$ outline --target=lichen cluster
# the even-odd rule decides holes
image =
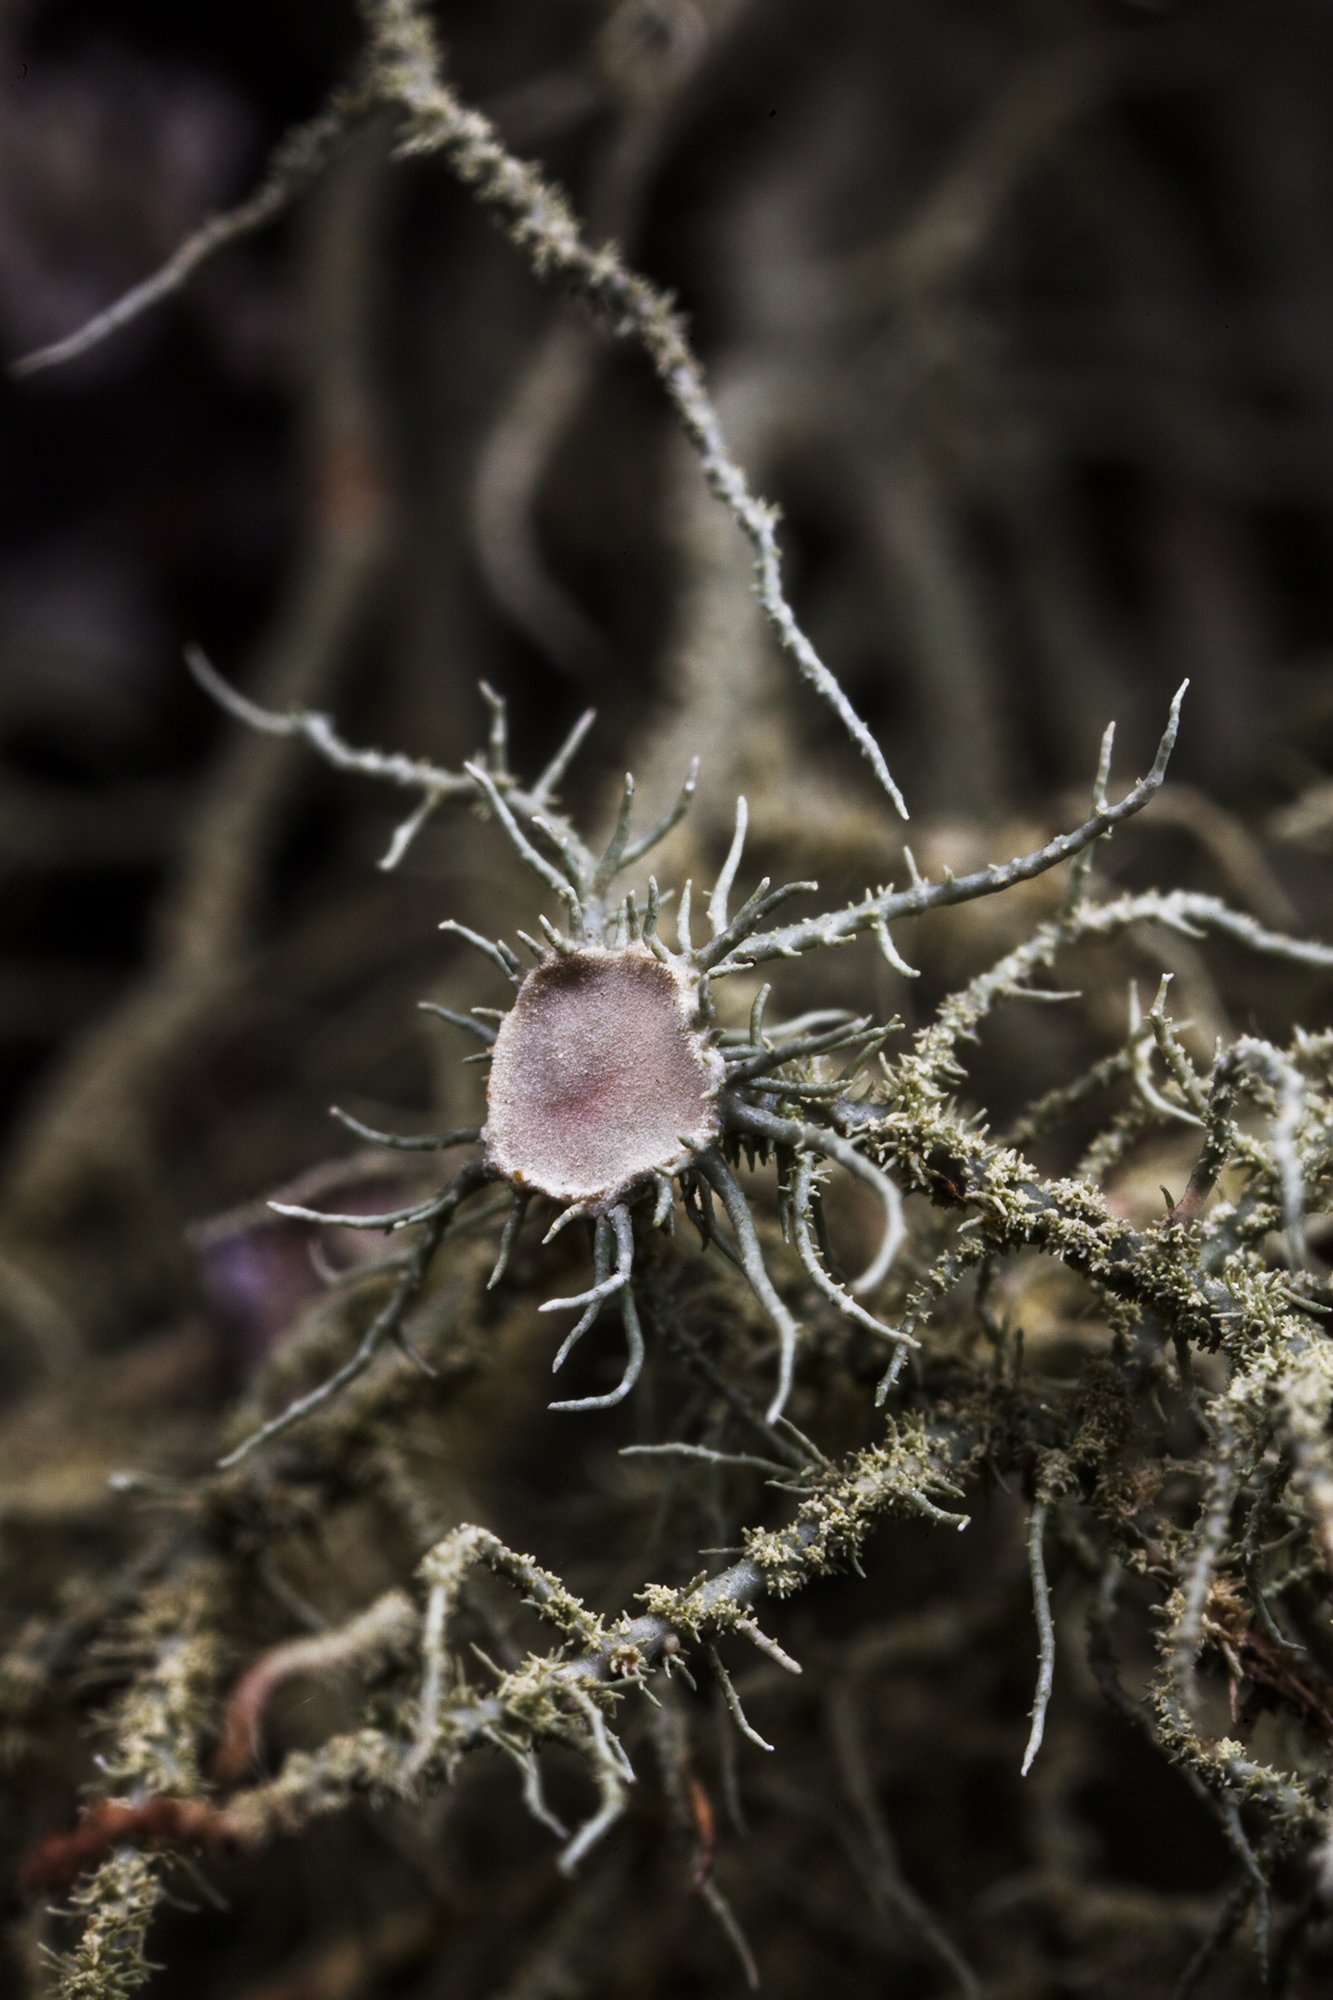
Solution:
[[[707,1243],[715,1232],[715,1197],[732,1234],[728,1247],[779,1334],[779,1378],[768,1419],[781,1416],[791,1389],[799,1329],[768,1272],[748,1199],[735,1171],[740,1153],[778,1160],[792,1240],[816,1287],[840,1311],[898,1345],[911,1340],[876,1321],[850,1294],[873,1289],[889,1270],[904,1233],[898,1189],[847,1129],[856,1123],[855,1075],[892,1032],[835,1006],[770,1026],[765,1019],[772,984],[760,986],[743,1027],[724,1025],[712,997],[718,983],[774,958],[798,958],[871,928],[886,941],[888,917],[902,906],[965,898],[1052,864],[1052,856],[1027,857],[977,883],[916,884],[904,900],[889,888],[857,909],[813,917],[778,931],[762,928],[780,907],[818,885],[761,883],[732,915],[729,903],[745,845],[746,802],[738,801],[735,838],[706,903],[707,940],[694,942],[689,881],[676,898],[673,946],[661,934],[665,897],[652,876],[637,894],[621,882],[679,823],[695,790],[697,767],[666,817],[639,835],[632,832],[633,778],[627,777],[620,812],[605,851],[596,856],[552,806],[550,774],[529,795],[510,777],[504,714],[497,708],[488,764],[467,765],[465,772],[539,880],[556,895],[567,929],[540,915],[541,939],[518,933],[536,963],[524,977],[509,944],[464,932],[517,989],[509,1011],[481,1007],[466,1015],[424,1003],[483,1042],[489,1069],[486,1124],[404,1142],[337,1114],[364,1139],[418,1150],[476,1142],[481,1151],[437,1196],[388,1213],[351,1215],[274,1202],[277,1213],[333,1227],[421,1232],[404,1281],[347,1368],[268,1422],[225,1463],[308,1415],[370,1362],[386,1339],[404,1339],[404,1320],[443,1237],[467,1199],[499,1180],[514,1192],[490,1284],[502,1281],[533,1195],[556,1207],[547,1239],[581,1216],[593,1223],[592,1285],[576,1295],[548,1300],[539,1311],[581,1310],[555,1356],[557,1370],[614,1297],[629,1346],[625,1371],[614,1390],[554,1405],[562,1409],[607,1409],[631,1391],[643,1366],[644,1344],[633,1279],[636,1229],[674,1227],[675,1189]],[[868,1268],[847,1292],[826,1273],[814,1239],[818,1176],[833,1163],[872,1186],[885,1214],[882,1240]],[[196,655],[196,677],[246,719],[268,730],[304,730],[339,762],[375,763],[343,746],[327,720],[257,715]],[[449,781],[401,759],[382,759],[380,774],[416,783],[428,800]],[[1143,796],[1159,784],[1177,724],[1178,705]],[[838,1071],[814,1076],[810,1065],[837,1056]],[[392,848],[400,860],[419,810]],[[1101,815],[1082,831],[1083,842],[1105,830]]]
[[[730,913],[747,830],[747,801],[738,800],[733,841],[706,903],[707,939],[695,944],[691,881],[675,897],[673,946],[663,936],[664,893],[653,875],[637,891],[622,882],[680,823],[696,790],[696,764],[669,813],[643,832],[633,832],[634,780],[629,775],[606,849],[596,855],[552,804],[554,777],[569,767],[570,743],[529,793],[510,774],[505,710],[494,695],[488,757],[463,769],[529,869],[555,898],[564,929],[542,912],[539,937],[517,933],[535,963],[525,976],[509,943],[462,931],[516,989],[510,1010],[428,1008],[481,1041],[489,1070],[486,1124],[403,1140],[335,1112],[363,1140],[418,1151],[477,1143],[481,1151],[438,1194],[394,1211],[353,1215],[275,1201],[277,1213],[328,1227],[419,1232],[398,1286],[350,1361],[235,1447],[224,1466],[308,1416],[370,1365],[385,1341],[406,1342],[405,1321],[444,1237],[469,1199],[497,1180],[513,1190],[490,1284],[502,1282],[533,1195],[556,1207],[547,1241],[579,1217],[592,1222],[592,1285],[538,1309],[580,1311],[556,1354],[557,1371],[614,1297],[629,1351],[615,1388],[553,1405],[560,1410],[609,1409],[633,1390],[646,1353],[634,1279],[636,1231],[674,1228],[676,1190],[707,1244],[716,1234],[715,1200],[728,1226],[723,1241],[779,1335],[778,1383],[767,1420],[781,1418],[791,1391],[800,1329],[769,1273],[749,1199],[736,1171],[741,1153],[776,1163],[786,1233],[820,1297],[897,1348],[889,1381],[915,1336],[878,1320],[856,1300],[884,1282],[905,1236],[899,1187],[866,1140],[896,1104],[932,1104],[951,1069],[951,1049],[997,999],[1080,934],[1112,925],[1081,910],[1082,873],[1065,917],[948,1005],[914,1054],[890,1068],[881,1052],[895,1030],[835,1006],[769,1026],[770,981],[757,988],[744,1026],[726,1024],[713,995],[720,983],[774,962],[830,951],[869,931],[895,973],[914,976],[890,940],[891,921],[997,893],[1087,854],[1093,842],[1144,806],[1162,784],[1180,723],[1181,688],[1149,773],[1113,805],[1105,800],[1109,734],[1090,816],[1079,828],[1001,866],[927,882],[909,856],[910,885],[884,888],[845,908],[770,925],[782,906],[818,892],[814,881],[773,886],[767,877]],[[197,652],[191,662],[197,680],[243,720],[270,734],[303,734],[333,762],[421,790],[422,802],[395,836],[389,859],[400,861],[431,803],[455,789],[454,775],[346,746],[327,717],[267,715],[236,695]],[[882,1238],[867,1268],[846,1289],[829,1274],[816,1241],[821,1179],[835,1165],[870,1185],[883,1207]],[[867,1096],[856,1078],[872,1056],[883,1074]],[[1247,928],[1221,905],[1212,921]],[[1175,919],[1204,914],[1196,898]]]
[[[272,1204],[301,1224],[386,1231],[414,1247],[330,1278],[336,1296],[388,1290],[351,1357],[251,1428],[202,1492],[212,1534],[236,1551],[259,1495],[268,1518],[287,1481],[336,1478],[366,1460],[397,1489],[409,1477],[389,1433],[441,1394],[441,1356],[419,1353],[410,1315],[447,1272],[452,1238],[485,1250],[467,1285],[529,1295],[535,1266],[520,1232],[535,1206],[550,1238],[580,1227],[592,1240],[592,1287],[536,1307],[577,1313],[555,1365],[615,1300],[630,1354],[616,1387],[554,1408],[610,1410],[639,1383],[649,1325],[684,1359],[699,1351],[689,1309],[672,1308],[684,1246],[646,1252],[681,1207],[748,1289],[778,1348],[778,1396],[757,1410],[746,1385],[767,1362],[755,1325],[698,1358],[720,1389],[703,1432],[628,1449],[790,1493],[788,1507],[741,1530],[737,1559],[682,1582],[641,1587],[638,1609],[599,1615],[557,1575],[481,1526],[449,1526],[419,1563],[416,1602],[397,1586],[326,1635],[279,1644],[233,1690],[211,1785],[203,1778],[198,1741],[215,1726],[218,1637],[208,1632],[198,1572],[184,1573],[139,1616],[145,1665],[123,1699],[103,1766],[109,1800],[38,1855],[32,1881],[62,1881],[105,1856],[81,1895],[94,1913],[61,1978],[72,1995],[110,1925],[124,1954],[144,1927],[145,1862],[125,1891],[123,1849],[252,1851],[353,1804],[423,1801],[485,1743],[516,1765],[528,1811],[560,1838],[560,1867],[578,1869],[630,1806],[643,1699],[694,1663],[709,1673],[741,1738],[768,1751],[719,1648],[740,1638],[788,1679],[802,1668],[757,1614],[860,1562],[872,1529],[891,1515],[968,1530],[958,1499],[1016,1478],[1028,1498],[1026,1548],[1033,1600],[1037,1684],[1020,1772],[1037,1774],[1059,1671],[1051,1559],[1088,1604],[1088,1666],[1115,1710],[1200,1787],[1240,1868],[1225,1924],[1253,1915],[1254,1948],[1267,1964],[1278,1858],[1295,1854],[1316,1872],[1330,1836],[1321,1744],[1333,1707],[1318,1655],[1322,1576],[1333,1555],[1333,1376],[1322,1326],[1333,1292],[1307,1245],[1333,1176],[1332,1035],[1238,1036],[1201,1067],[1163,987],[1148,1012],[1132,1005],[1124,1042],[990,1132],[965,1104],[964,1050],[1003,1003],[1077,999],[1033,983],[1060,958],[1079,961],[1141,928],[1220,936],[1276,959],[1333,970],[1333,948],[1277,935],[1206,894],[1146,892],[1099,900],[1082,869],[1055,914],[942,1002],[906,1044],[845,1009],[767,1027],[768,982],[730,1026],[724,986],[778,960],[816,956],[902,912],[997,893],[1087,852],[1112,818],[1102,773],[1088,822],[1005,867],[883,890],[848,909],[762,928],[780,898],[765,882],[730,916],[746,816],[707,904],[707,941],[693,942],[686,885],[666,944],[660,887],[621,889],[621,876],[679,821],[694,780],[664,823],[633,839],[627,790],[609,846],[596,856],[557,813],[548,782],[527,794],[508,773],[503,727],[469,777],[519,852],[559,899],[567,929],[542,916],[526,975],[508,944],[465,934],[516,988],[508,1013],[450,1014],[501,1058],[485,1124],[423,1139],[352,1129],[387,1148],[472,1147],[440,1192],[375,1216]],[[249,1782],[266,1712],[282,1683],[359,1666],[388,1682],[360,1722]],[[471,1686],[453,1639],[480,1566],[516,1589],[554,1638]],[[831,1165],[869,1182],[884,1203],[883,1240],[853,1299],[818,1240]],[[1123,1163],[1156,1133],[1186,1138],[1193,1159],[1157,1216],[1125,1212]],[[1217,1662],[1231,1678],[1233,1700],[1287,1715],[1281,1756],[1215,1727],[1205,1673]],[[587,1766],[597,1803],[573,1829],[545,1797],[545,1752],[561,1744]],[[1145,1687],[1131,1693],[1120,1661],[1125,1610],[1147,1591],[1157,1611]],[[1042,1172],[1029,1156],[1103,1099],[1109,1106],[1073,1172]],[[490,1245],[459,1233],[468,1202],[498,1181],[510,1194]],[[1179,705],[1149,775],[1126,796],[1143,805],[1162,781]],[[1055,1313],[1035,1366],[1024,1357],[1022,1321]],[[1042,1304],[1033,1252],[1075,1289]],[[785,1415],[793,1397],[805,1422],[822,1410],[831,1452]],[[371,1365],[395,1341],[427,1377]],[[325,754],[367,762],[321,721]],[[382,769],[425,787],[424,767],[385,758]],[[206,684],[254,722],[255,714],[206,670]],[[716,1881],[708,1897],[729,1932],[735,1920]],[[308,718],[258,720],[309,735]],[[876,1404],[879,1437],[855,1439]],[[743,1185],[740,1155],[768,1171]],[[299,1340],[275,1380],[302,1366]]]
[[[339,1111],[396,1208],[271,1204],[308,1246],[322,1289],[243,1382],[219,1464],[211,1403],[158,1444],[137,1413],[114,1436],[136,1463],[89,1503],[69,1440],[97,1385],[54,1383],[57,1582],[19,1590],[0,1654],[0,1742],[10,1769],[47,1777],[49,1810],[25,1836],[23,1962],[58,2000],[129,2000],[222,1890],[286,1949],[287,1893],[374,1899],[365,1990],[481,1992],[487,1975],[446,1950],[460,1906],[533,1945],[509,1991],[640,1990],[642,1909],[709,1909],[716,1937],[680,1922],[681,1953],[732,1950],[749,1980],[791,1958],[808,1992],[846,1942],[853,1894],[894,1969],[924,1992],[1193,1991],[1231,1949],[1229,1992],[1292,1991],[1304,1963],[1326,1967],[1333,1888],[1332,1373],[1326,1219],[1333,1187],[1333,1038],[1322,1021],[1333,947],[1284,934],[1202,889],[1126,890],[1098,878],[1101,843],[1159,793],[1181,720],[1178,695],[1147,775],[1111,800],[1109,731],[1083,822],[1013,859],[959,873],[903,855],[900,879],[848,900],[766,880],[738,900],[747,810],[705,897],[640,867],[686,828],[694,772],[666,816],[636,831],[633,782],[593,846],[557,803],[587,719],[533,784],[515,776],[499,700],[484,753],[459,770],[349,746],[326,715],[250,703],[194,656],[195,676],[237,719],[412,796],[384,861],[396,867],[432,813],[459,804],[500,830],[539,884],[543,906],[512,940],[444,924],[486,963],[466,1010],[426,1002],[489,1066],[484,1113],[449,1132],[388,1133]],[[527,257],[646,354],[718,496],[750,541],[768,624],[862,750],[881,788],[859,864],[880,873],[899,796],[882,757],[784,598],[773,517],[731,458],[680,321],[444,83],[427,13],[411,0],[366,0],[367,52],[355,82],[281,150],[262,189],[87,335],[98,339],[286,202],[354,131],[389,117],[400,152],[438,154]],[[568,1314],[557,1369],[612,1307],[625,1332],[611,1385],[545,1408],[548,1314]],[[1133,1872],[1159,1806],[1204,1854],[1194,1893]],[[1261,1018],[1214,1036],[1171,1010],[1182,987],[1219,1028],[1241,954],[1265,968]],[[1118,1785],[1135,1802],[1118,1867],[1095,1865],[1086,1800]],[[1041,1005],[1064,1027],[1017,1065],[990,1054],[1010,1010]],[[890,995],[926,990],[909,1030],[840,950],[863,938]],[[847,1991],[884,1990],[878,1959],[851,1966]],[[821,1965],[787,1919],[796,1906],[827,1945]],[[352,1232],[383,1238],[383,1255],[338,1258]],[[803,1011],[784,1015],[783,982],[800,976]],[[907,962],[898,937],[933,917]],[[990,911],[985,948],[966,905]]]

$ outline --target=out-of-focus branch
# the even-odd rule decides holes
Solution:
[[[337,155],[372,101],[364,90],[339,90],[316,116],[286,133],[272,154],[264,176],[254,193],[233,209],[211,219],[185,241],[160,268],[70,335],[10,363],[7,373],[19,379],[77,358],[184,287],[201,265],[232,244],[256,233],[284,212],[300,194],[315,181]]]
[[[18,1138],[8,1179],[8,1206],[14,1219],[51,1218],[96,1181],[123,1200],[142,1188],[137,1169],[148,1170],[152,1107],[176,1073],[176,1065],[246,969],[253,909],[293,768],[286,744],[269,740],[228,744],[183,826],[181,859],[157,910],[155,954],[142,983],[69,1056],[40,1094]],[[260,695],[280,708],[309,704],[329,682],[379,573],[387,526],[386,483],[364,356],[373,312],[375,224],[384,172],[383,142],[372,132],[337,165],[315,210],[306,281],[311,354],[306,456],[314,502],[305,544],[254,676]],[[332,147],[332,123],[320,151],[300,153],[322,165]]]
[[[594,376],[598,350],[585,323],[563,319],[550,327],[523,368],[481,453],[472,496],[474,542],[481,568],[503,608],[535,646],[577,679],[606,664],[604,643],[588,617],[548,568],[538,542],[534,515],[543,476]],[[716,0],[706,12],[683,0],[663,11],[634,0],[621,0],[602,33],[600,50],[605,89],[614,106],[614,125],[593,164],[585,206],[588,235],[632,252],[653,175],[673,131],[686,87],[744,0]]]
[[[758,600],[781,643],[807,681],[833,707],[904,819],[907,810],[880,750],[795,617],[784,591],[774,511],[753,494],[743,471],[730,454],[698,362],[668,298],[624,265],[612,245],[595,251],[586,242],[562,195],[505,148],[487,119],[464,105],[442,79],[438,48],[419,0],[364,0],[372,38],[372,65],[386,98],[405,107],[413,128],[399,149],[404,153],[439,153],[500,224],[538,275],[559,278],[617,339],[632,339],[649,360],[697,453],[708,484],[733,515],[754,550]]]
[[[746,475],[729,450],[697,359],[669,297],[626,266],[614,245],[591,248],[562,193],[507,149],[485,115],[465,105],[443,79],[440,51],[423,0],[362,0],[369,37],[366,88],[380,104],[407,117],[396,156],[438,154],[496,220],[538,277],[558,279],[615,339],[630,340],[644,352],[699,459],[707,483],[733,517],[754,550],[756,596],[766,618],[803,677],[834,710],[903,819],[907,809],[882,752],[797,619],[785,593],[774,509],[751,491]],[[153,301],[150,297],[113,307],[71,340],[88,347]],[[195,263],[225,237],[219,222]],[[282,201],[288,199],[290,172],[276,175]],[[348,114],[337,106],[329,115],[342,127]]]

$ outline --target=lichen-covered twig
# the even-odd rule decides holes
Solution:
[[[484,114],[463,104],[444,79],[440,53],[423,0],[363,0],[369,41],[363,83],[334,97],[326,111],[283,143],[260,190],[238,209],[205,225],[160,271],[74,334],[15,365],[17,372],[30,372],[85,351],[182,285],[198,265],[227,243],[260,227],[283,209],[319,170],[351,123],[376,107],[396,113],[406,121],[397,143],[398,156],[437,153],[499,223],[539,278],[556,277],[587,307],[612,337],[632,340],[647,357],[697,455],[710,488],[732,515],[754,550],[756,596],[768,622],[805,681],[832,707],[902,817],[907,809],[878,745],[798,621],[785,593],[774,509],[752,492],[744,472],[729,452],[703,374],[669,298],[627,267],[612,244],[595,250],[586,242],[563,195],[507,149]],[[423,810],[430,810],[431,793],[423,787]]]
[[[1028,1530],[1028,1557],[1032,1583],[1033,1607],[1039,1642],[1039,1668],[1031,1715],[1031,1727],[1021,1766],[1021,1775],[1027,1776],[1040,1749],[1044,1735],[1047,1711],[1054,1683],[1055,1653],[1055,1633],[1044,1555],[1044,1535],[1049,1504],[1046,1496],[1037,1496],[1030,1511]]]
[[[1154,760],[1147,774],[1114,803],[1094,807],[1093,813],[1079,827],[1058,836],[1028,854],[959,877],[948,872],[938,883],[918,879],[902,890],[887,889],[834,915],[810,919],[746,938],[737,954],[748,966],[842,942],[862,931],[876,931],[899,919],[995,894],[1035,877],[1081,854],[1088,846],[1145,808],[1163,783],[1177,737],[1186,683],[1176,692]]]

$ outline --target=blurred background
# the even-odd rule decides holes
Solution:
[[[1104,721],[1120,718],[1122,770],[1141,756],[1179,679],[1195,682],[1176,770],[1261,835],[1309,835],[1333,732],[1330,440],[1333,430],[1333,137],[1325,111],[1333,22],[1321,1],[970,5],[648,0],[452,3],[437,10],[456,84],[569,188],[594,235],[614,234],[687,311],[738,456],[783,511],[792,592],[804,621],[885,746],[917,820],[997,818],[1087,784]],[[706,811],[724,823],[733,790],[787,764],[785,797],[862,782],[831,718],[792,684],[746,604],[747,552],[702,489],[645,367],[544,292],[436,165],[389,167],[369,142],[274,229],[216,260],[178,297],[71,365],[0,389],[0,763],[8,959],[0,991],[0,1059],[6,1111],[28,1117],[62,1050],[128,986],[229,729],[180,673],[187,639],[253,692],[286,680],[353,734],[453,763],[480,738],[479,677],[506,692],[529,766],[589,702],[601,719],[578,782],[588,792],[630,760],[664,793],[691,748],[703,755]],[[273,8],[5,0],[0,138],[0,341],[10,357],[62,335],[159,262],[206,214],[241,197],[289,121],[312,114],[355,52],[353,9],[291,0]],[[313,895],[393,804],[338,790],[297,765],[273,814],[262,896]],[[380,896],[372,950],[391,950],[393,897],[354,868],[343,890]],[[445,834],[418,866],[447,867]]]
[[[303,1247],[247,1232],[252,1203],[333,1153],[324,1108],[335,1097],[366,1117],[475,1112],[476,1076],[423,1030],[414,1000],[493,998],[436,924],[530,922],[530,898],[480,819],[441,813],[394,875],[376,872],[400,802],[222,718],[181,669],[190,640],[257,701],[333,711],[347,737],[457,765],[485,736],[482,678],[509,699],[517,769],[535,771],[586,705],[600,718],[564,796],[595,827],[631,763],[650,807],[665,806],[696,751],[704,774],[681,861],[715,859],[745,789],[760,863],[818,875],[830,900],[904,872],[899,835],[833,717],[794,679],[750,602],[748,549],[705,489],[646,366],[542,287],[436,162],[393,163],[373,129],[274,227],[219,256],[183,291],[70,365],[0,384],[0,1001],[0,1311],[13,1329],[0,1380],[14,1411],[0,1523],[24,1536],[18,1611],[44,1603],[70,1549],[97,1550],[106,1474],[149,1426],[160,1459],[187,1458],[310,1288]],[[1171,785],[1122,845],[1128,878],[1218,888],[1274,924],[1329,932],[1333,765],[1333,10],[1322,0],[442,0],[435,11],[454,83],[686,312],[735,455],[781,509],[791,599],[903,784],[923,867],[1009,855],[1083,813],[1104,723],[1116,716],[1121,777],[1145,768],[1177,682],[1193,680]],[[313,113],[356,56],[356,13],[333,0],[5,0],[0,10],[0,353],[11,359],[64,335],[161,262],[203,217],[242,198],[288,125]],[[917,1012],[1008,937],[985,921],[963,946],[948,931],[907,999],[851,954],[846,989]],[[1083,1031],[1047,1023],[1024,1051],[1026,1097],[1068,1072]],[[502,1983],[507,1905],[450,1993],[557,1991]],[[806,1969],[848,1952],[850,1990],[881,1990],[831,1900]],[[1182,1896],[1220,1880],[1215,1834],[1185,1818],[1152,1867],[1202,1844]],[[265,1986],[238,1959],[218,1994],[426,1992],[409,1984]],[[484,1495],[509,1476],[482,1409],[463,1481]],[[1255,986],[1193,993],[1206,1025],[1263,1016]],[[70,1447],[70,1406],[41,1400],[78,1359],[86,1432]],[[504,1502],[531,1523],[562,1484],[556,1474]],[[1014,1051],[1001,1038],[990,1082],[1002,1105]],[[1091,1776],[1109,1843],[1130,1838]],[[920,1964],[907,1993],[949,1989]],[[276,1921],[266,1964],[296,1945]]]

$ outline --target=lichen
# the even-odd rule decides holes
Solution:
[[[619,951],[582,949],[546,960],[527,974],[496,1036],[487,1088],[486,1159],[496,1175],[515,1186],[563,1202],[610,1206],[654,1174],[672,1176],[688,1163],[690,1151],[710,1145],[719,1131],[715,1091],[725,1072],[722,1060],[700,1032],[697,992],[683,973],[638,944]]]

